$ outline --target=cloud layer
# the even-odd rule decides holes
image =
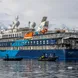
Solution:
[[[19,15],[19,19],[21,22],[20,21],[21,25],[19,26],[27,26],[28,22],[28,21],[32,21],[33,23],[33,21],[37,22],[37,24],[38,26],[43,16],[47,16],[49,21],[51,22],[49,23],[53,25],[49,28],[52,28],[53,26],[60,27],[60,25],[65,24],[69,27],[75,27],[73,26],[77,27],[78,23],[78,7],[77,3],[78,5],[78,0],[0,0],[0,22],[1,22],[6,26],[8,26],[10,23],[11,25],[11,23],[17,15]]]

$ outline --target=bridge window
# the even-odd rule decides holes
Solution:
[[[46,43],[49,44],[49,40],[46,40]]]
[[[39,41],[37,41],[37,44],[39,44]]]
[[[31,43],[32,45],[32,40]]]
[[[45,40],[44,39],[43,44],[45,44]]]
[[[28,44],[29,46],[29,42],[28,40]]]
[[[42,41],[40,41],[40,44],[42,44]]]
[[[34,43],[35,45],[35,40]]]

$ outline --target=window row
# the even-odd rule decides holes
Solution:
[[[51,49],[55,49],[55,45],[51,46],[29,46],[17,47],[0,47],[0,50],[46,50]]]
[[[17,42],[19,41],[15,42],[4,42],[2,43],[1,41],[0,46],[20,46],[33,45],[46,45],[51,44],[55,44],[57,42],[54,40],[29,40],[31,41],[26,42],[28,41],[23,41]]]
[[[17,37],[22,37],[22,34],[20,33],[16,33],[18,34],[15,34],[3,35],[2,38],[6,38]]]
[[[40,45],[44,44],[46,45],[47,44],[55,44],[57,42],[54,40],[30,40],[32,41],[28,41],[27,45],[39,45],[42,44]]]

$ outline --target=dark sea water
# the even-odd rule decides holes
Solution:
[[[33,60],[29,60],[15,61],[6,61],[0,60],[0,78],[78,78],[78,62],[72,62],[68,63],[62,62],[47,62],[43,61],[45,62],[41,61]]]

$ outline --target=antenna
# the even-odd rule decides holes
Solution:
[[[31,22],[29,20],[28,25],[30,29],[30,24]]]
[[[18,21],[19,17],[18,15],[16,18],[16,21]]]

